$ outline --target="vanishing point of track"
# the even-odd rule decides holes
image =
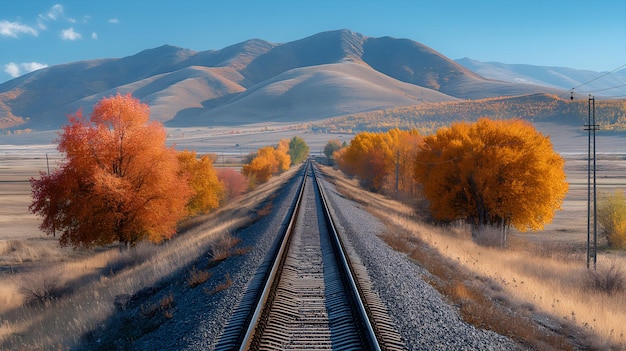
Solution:
[[[351,263],[335,227],[324,192],[311,162],[307,162],[290,221],[277,249],[273,263],[258,274],[259,288],[246,292],[245,300],[232,317],[216,348],[220,350],[400,350],[405,347],[394,329],[383,305],[369,290],[367,284],[357,282],[357,277],[362,276],[364,268]]]

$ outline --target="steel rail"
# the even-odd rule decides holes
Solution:
[[[323,215],[334,257],[337,263],[338,271],[340,277],[341,285],[344,286],[347,304],[351,305],[350,324],[357,334],[345,334],[354,336],[355,340],[359,340],[363,347],[370,350],[381,350],[374,328],[369,320],[371,316],[366,309],[366,305],[362,300],[362,294],[356,280],[356,274],[352,272],[347,254],[343,252],[344,246],[338,236],[335,224],[328,206],[328,201],[313,166],[307,161],[304,173],[304,178],[297,197],[296,207],[293,211],[283,238],[261,293],[244,336],[243,336],[238,350],[259,350],[262,346],[262,339],[279,283],[280,279],[288,254],[290,244],[302,202],[307,177],[310,171],[313,179],[311,183],[314,188],[315,196],[319,197]]]
[[[262,318],[267,318],[267,313],[264,313],[269,307],[267,303],[275,292],[275,288],[278,283],[277,277],[282,269],[286,258],[286,254],[287,250],[300,208],[306,182],[307,172],[310,166],[310,161],[307,161],[304,171],[304,175],[299,189],[296,203],[283,239],[279,248],[276,253],[274,263],[271,268],[268,275],[258,303],[253,313],[251,321],[243,338],[243,341],[239,350],[252,350],[258,347],[259,337],[257,330],[262,324]]]
[[[333,217],[330,212],[327,198],[316,172],[315,166],[313,169],[313,177],[317,185],[318,191],[321,197],[327,225],[331,234],[331,239],[335,248],[335,254],[344,273],[343,277],[347,278],[346,286],[350,289],[350,293],[353,298],[353,302],[357,308],[358,317],[365,331],[365,336],[372,350],[378,351],[381,350],[376,332],[370,320],[372,317],[367,307],[363,302],[365,299],[356,280],[356,276],[351,266],[350,261],[345,252],[345,248],[336,228]]]

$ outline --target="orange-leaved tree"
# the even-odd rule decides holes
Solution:
[[[208,213],[211,210],[217,208],[224,197],[224,186],[218,178],[216,170],[213,167],[213,160],[207,155],[203,155],[198,158],[195,151],[184,150],[178,154],[178,158],[181,168],[181,176],[188,176],[190,185],[192,190],[192,196],[187,205],[188,212],[191,216]]]
[[[289,149],[289,139],[282,139],[276,147],[268,146],[258,149],[256,155],[251,161],[251,162],[243,166],[242,172],[249,180],[251,186],[255,186],[258,183],[263,183],[268,181],[270,177],[284,171],[288,170],[291,162],[290,157],[287,153]]]
[[[186,178],[181,179],[177,152],[172,148],[166,147],[166,131],[159,122],[149,122],[149,107],[129,95],[118,95],[101,100],[97,103],[89,120],[83,117],[81,110],[69,117],[69,124],[63,127],[58,143],[58,150],[66,156],[59,168],[50,174],[40,173],[40,179],[31,178],[33,198],[30,211],[43,217],[40,228],[48,234],[60,233],[61,246],[90,247],[118,242],[121,248],[126,248],[146,239],[156,243],[174,235],[176,223],[187,214],[186,208],[191,192]]]
[[[341,171],[358,177],[361,185],[370,190],[379,192],[383,191],[392,192],[399,191],[407,193],[415,193],[415,183],[412,179],[413,160],[421,142],[421,138],[416,130],[406,131],[398,129],[393,129],[386,132],[377,133],[363,132],[356,135],[351,141],[349,146],[334,155]]]
[[[474,123],[456,123],[447,128],[439,129],[436,134],[425,137],[423,145],[416,158],[415,179],[422,183],[424,193],[430,204],[432,214],[436,219],[446,221],[463,220],[472,225],[473,235],[478,237],[488,225],[501,228],[501,245],[505,245],[507,229],[511,225],[521,231],[542,229],[545,223],[549,223],[561,205],[568,188],[564,171],[564,160],[554,151],[549,138],[536,131],[530,124],[519,120],[496,121],[484,118]]]
[[[414,161],[418,151],[420,150],[423,138],[419,134],[417,130],[401,130],[396,128],[390,130],[386,133],[389,145],[392,152],[392,162],[394,167],[395,179],[391,180],[391,183],[395,184],[395,192],[413,196],[417,196],[418,184],[413,178],[414,170]]]
[[[387,176],[393,171],[392,151],[389,144],[385,139],[384,133],[361,132],[352,139],[349,145],[336,161],[340,169],[350,175],[357,176],[361,185],[369,190],[376,191],[381,191]]]

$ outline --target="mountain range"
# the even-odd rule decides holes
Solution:
[[[600,98],[622,97],[626,96],[626,68],[612,73],[608,72],[599,72],[587,70],[579,70],[563,67],[538,66],[525,64],[509,64],[494,62],[483,62],[467,58],[463,58],[454,61],[484,77],[499,80],[516,83],[533,84],[552,87],[566,90],[570,90],[575,87],[581,87],[574,90],[578,95],[591,94]]]
[[[253,39],[218,50],[196,51],[167,45],[143,51],[131,56],[75,62],[48,67],[0,84],[0,128],[44,130],[56,129],[67,122],[67,115],[82,109],[86,115],[100,98],[118,93],[130,93],[151,107],[151,118],[172,127],[193,126],[237,125],[264,122],[305,122],[361,112],[439,102],[541,93],[562,95],[575,84],[575,78],[564,93],[563,85],[547,78],[547,73],[541,78],[510,65],[502,66],[463,59],[456,62],[428,47],[411,40],[387,37],[373,38],[346,30],[337,30],[317,34],[295,41],[279,44]],[[575,75],[564,72],[562,76],[571,78]]]

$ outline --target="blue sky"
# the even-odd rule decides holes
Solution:
[[[626,63],[626,0],[579,1],[533,0],[514,1],[504,0],[431,0],[385,1],[371,0],[313,0],[246,1],[242,0],[124,0],[88,1],[0,0],[0,83],[40,67],[90,59],[130,56],[142,50],[169,44],[200,51],[221,48],[254,38],[276,43],[292,41],[328,30],[347,29],[372,37],[388,36],[411,39],[426,45],[452,59],[468,57],[478,60],[566,67],[599,71],[610,71]]]

